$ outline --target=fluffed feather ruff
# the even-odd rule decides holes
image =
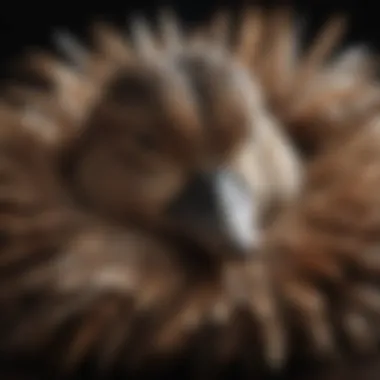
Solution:
[[[0,341],[2,378],[74,378],[78,376],[115,378],[174,375],[191,378],[234,376],[255,378],[368,379],[377,378],[380,372],[373,363],[372,355],[378,356],[380,297],[378,285],[380,214],[380,149],[379,88],[374,73],[376,61],[365,50],[353,49],[329,59],[342,28],[341,19],[331,21],[306,54],[300,55],[296,45],[298,41],[288,9],[267,13],[255,9],[244,12],[241,31],[228,41],[229,28],[224,17],[182,38],[172,19],[162,22],[164,39],[156,39],[140,21],[132,28],[134,45],[108,26],[98,25],[94,28],[96,43],[92,54],[69,41],[69,63],[44,54],[33,54],[22,63],[28,77],[40,84],[32,86],[14,82],[5,89],[1,111],[1,256]],[[250,74],[256,86],[246,95],[254,99],[256,121],[264,136],[258,143],[249,141],[247,151],[238,165],[248,177],[260,178],[251,173],[251,165],[276,174],[259,193],[262,198],[272,191],[279,193],[277,201],[283,206],[266,226],[262,246],[247,260],[220,259],[211,261],[191,260],[191,248],[139,227],[116,225],[80,207],[68,191],[67,184],[60,171],[61,160],[68,156],[93,122],[93,114],[106,100],[105,89],[117,71],[131,64],[158,64],[166,76],[175,75],[165,58],[188,53],[192,48],[203,57],[240,65]],[[105,110],[103,123],[117,122],[115,112]],[[236,110],[227,108],[218,110],[224,118]]]

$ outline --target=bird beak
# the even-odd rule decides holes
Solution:
[[[190,181],[179,196],[171,206],[169,212],[178,227],[180,226],[193,236],[198,237],[204,242],[212,243],[215,249],[246,255],[258,244],[258,230],[256,222],[257,215],[252,194],[245,182],[234,173],[228,170],[221,169],[198,175]]]

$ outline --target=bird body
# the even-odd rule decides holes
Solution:
[[[326,61],[342,25],[340,20],[331,23],[304,57],[297,51],[289,12],[282,10],[267,14],[247,11],[235,42],[228,44],[226,20],[222,17],[191,36],[182,36],[173,19],[166,14],[158,39],[142,21],[134,23],[130,41],[103,24],[94,28],[96,50],[86,51],[64,35],[59,38],[69,58],[69,63],[44,54],[32,54],[20,67],[38,86],[12,82],[4,91],[0,136],[3,194],[0,211],[2,283],[0,330],[2,338],[0,345],[3,372],[23,364],[29,376],[72,377],[82,375],[90,378],[185,373],[190,378],[223,376],[229,368],[242,377],[270,378],[275,368],[281,378],[308,378],[299,360],[332,360],[334,380],[342,377],[337,356],[347,357],[377,354],[379,299],[377,256],[380,198],[376,191],[380,182],[379,88],[372,71],[373,59],[363,50],[353,50]]]

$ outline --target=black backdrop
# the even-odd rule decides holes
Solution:
[[[2,4],[2,9],[0,15],[0,30],[1,62],[3,63],[29,45],[49,45],[51,40],[51,33],[54,27],[64,27],[79,35],[83,32],[92,19],[97,16],[102,15],[104,19],[120,24],[126,20],[128,14],[136,10],[151,14],[161,5],[171,3],[185,21],[195,22],[208,16],[214,8],[223,4],[239,6],[239,1],[235,0],[226,1],[206,0],[179,0],[168,2],[147,0],[134,1],[112,0],[94,2],[89,2],[77,0],[76,2],[63,0],[53,1],[40,0],[28,2],[28,0],[8,0]],[[293,0],[293,4],[304,13],[310,30],[312,30],[323,21],[327,14],[337,10],[344,10],[351,18],[351,28],[347,38],[352,41],[365,41],[370,43],[380,50],[380,21],[377,0]],[[276,1],[270,1],[272,5]]]

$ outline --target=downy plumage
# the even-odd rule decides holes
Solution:
[[[379,298],[377,255],[380,201],[377,191],[380,174],[378,120],[379,88],[372,71],[376,61],[360,48],[341,53],[331,61],[327,59],[341,26],[340,19],[331,23],[306,55],[299,54],[289,12],[283,9],[266,14],[257,9],[244,12],[240,30],[230,36],[225,17],[184,36],[166,12],[161,32],[153,33],[141,19],[132,25],[131,39],[104,25],[95,25],[95,48],[88,51],[62,33],[58,38],[68,55],[67,62],[44,53],[29,55],[20,68],[29,84],[12,81],[4,90],[1,143],[3,159],[1,226],[3,239],[1,255],[2,315],[0,320],[2,368],[14,374],[15,364],[30,376],[72,376],[83,373],[90,377],[174,373],[191,378],[221,376],[229,369],[242,376],[266,377],[275,368],[284,376],[299,367],[299,357],[336,359],[337,354],[377,354]]]

